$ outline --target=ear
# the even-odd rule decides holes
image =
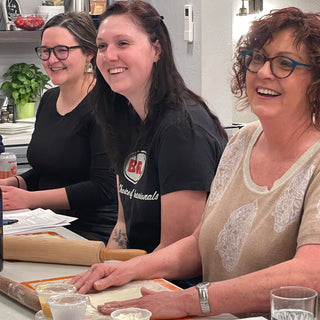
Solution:
[[[86,63],[91,63],[92,58],[93,60],[94,55],[90,54],[88,55],[87,56]]]
[[[157,41],[153,43],[153,47],[155,54],[154,58],[154,62],[156,62],[160,59],[161,53],[161,45],[159,41],[160,40],[155,40]]]

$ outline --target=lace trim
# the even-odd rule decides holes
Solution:
[[[247,238],[251,230],[254,219],[257,214],[258,210],[258,204],[256,199],[255,201],[249,204],[243,206],[231,213],[230,217],[224,227],[219,234],[217,241],[217,244],[215,248],[219,253],[221,257],[223,267],[229,272],[233,270],[238,263],[240,256]]]
[[[274,216],[274,230],[279,233],[284,231],[287,227],[295,221],[299,219],[302,209],[303,202],[306,189],[314,171],[315,167],[314,165],[311,165],[301,171],[296,177],[294,177],[289,185],[284,191],[277,204],[273,213],[272,211],[272,216]]]
[[[208,206],[212,206],[214,203],[222,198],[223,194],[228,187],[234,176],[238,168],[244,153],[244,137],[229,145],[225,150],[221,158],[219,166],[216,173],[208,200]]]

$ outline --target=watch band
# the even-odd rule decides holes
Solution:
[[[203,314],[209,314],[211,313],[210,304],[209,306],[208,288],[211,282],[202,282],[196,285],[199,293],[199,298],[200,302],[201,310]]]

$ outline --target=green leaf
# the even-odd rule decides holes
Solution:
[[[47,89],[52,86],[49,84],[50,78],[45,74],[41,72],[41,69],[34,64],[21,63],[17,63],[10,66],[9,68],[2,76],[6,81],[3,82],[0,87],[1,90],[5,90],[9,97],[13,99],[15,104],[24,104],[30,102],[34,102],[40,98],[41,93],[43,89]]]

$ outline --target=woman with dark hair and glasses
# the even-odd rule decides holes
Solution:
[[[116,177],[105,151],[101,130],[96,122],[89,99],[95,82],[93,74],[95,67],[96,45],[95,46],[96,30],[90,16],[85,12],[75,13],[70,13],[57,14],[47,22],[43,29],[41,39],[41,46],[36,48],[37,55],[42,61],[43,66],[55,87],[47,91],[43,96],[40,102],[36,117],[35,129],[27,153],[28,159],[32,169],[23,174],[0,181],[2,185],[9,185],[14,187],[2,187],[4,210],[27,208],[49,208],[59,213],[79,218],[71,224],[70,229],[75,232],[91,240],[101,240],[107,243],[110,234],[116,222],[117,214],[117,202]]]
[[[97,82],[93,90],[97,115],[106,135],[108,152],[119,177],[118,191],[121,202],[117,223],[108,243],[109,248],[139,248],[150,252],[161,248],[192,233],[200,221],[212,180],[227,139],[226,134],[216,116],[211,113],[203,100],[187,88],[174,63],[169,34],[162,17],[151,5],[143,1],[120,1],[109,6],[102,16],[97,37]]]
[[[96,264],[89,271],[76,277],[73,281],[81,294],[92,288],[102,290],[110,286],[123,284],[131,280],[163,277],[169,279],[194,276],[201,274],[206,282],[179,292],[167,292],[155,293],[148,290],[142,290],[143,297],[139,299],[108,303],[98,308],[107,315],[115,309],[133,306],[149,309],[155,319],[179,318],[202,314],[241,313],[243,317],[255,313],[266,313],[270,311],[270,290],[282,286],[306,286],[320,292],[320,129],[319,123],[320,91],[320,13],[304,13],[296,8],[287,8],[274,11],[253,22],[247,35],[241,38],[237,46],[234,68],[233,91],[238,97],[245,98],[259,120],[246,126],[233,136],[226,147],[217,170],[201,223],[194,234],[181,240],[162,250],[119,264]]]

